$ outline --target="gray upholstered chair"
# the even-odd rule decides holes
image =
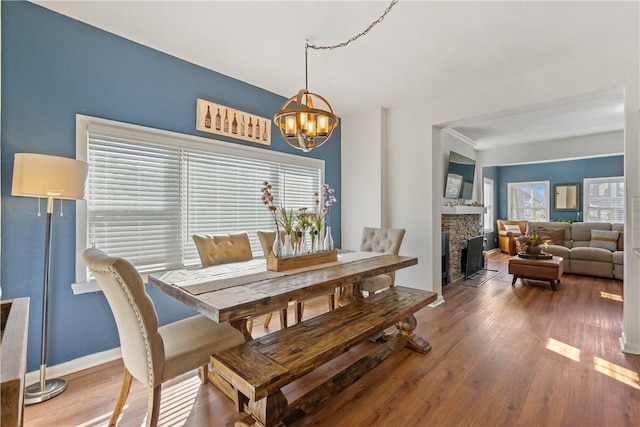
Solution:
[[[240,233],[211,235],[205,234],[194,234],[192,237],[195,243],[203,267],[207,267],[215,265],[253,260],[253,257],[249,237],[246,232]],[[281,328],[285,328],[287,323],[286,314],[286,309],[280,311]],[[265,323],[266,328],[271,318],[271,312],[266,316]],[[248,328],[251,333],[252,322],[248,322]],[[271,247],[275,239],[275,231],[271,241]]]
[[[403,238],[405,234],[406,229],[392,229],[364,227],[361,240],[360,249],[362,251],[373,252],[398,255]],[[383,289],[391,287],[395,285],[395,271],[389,273],[380,275],[365,279],[361,283],[361,290],[371,294]]]
[[[122,357],[125,367],[122,388],[109,423],[110,427],[115,425],[127,399],[133,377],[150,388],[146,422],[147,426],[156,426],[158,422],[161,396],[161,385],[168,380],[200,367],[201,381],[206,381],[208,371],[207,367],[212,353],[227,349],[244,342],[243,334],[228,324],[219,324],[201,315],[198,315],[159,327],[157,315],[152,301],[145,292],[143,280],[132,264],[122,258],[110,257],[99,250],[91,248],[83,252],[83,259],[100,286],[111,308],[116,324],[120,340]]]

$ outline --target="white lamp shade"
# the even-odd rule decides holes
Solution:
[[[70,158],[39,154],[25,153],[15,153],[12,188],[12,195],[17,196],[35,197],[76,200],[83,199],[85,195],[88,170],[88,163]]]

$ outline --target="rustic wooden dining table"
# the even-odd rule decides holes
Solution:
[[[394,352],[406,346],[423,354],[430,350],[430,344],[413,333],[416,323],[412,312],[435,300],[436,293],[415,290],[415,296],[405,288],[397,290],[404,295],[404,303],[396,299],[396,293],[389,292],[384,299],[389,305],[381,311],[372,310],[371,304],[359,304],[364,301],[360,291],[360,283],[363,279],[409,267],[418,264],[418,258],[377,253],[340,251],[336,261],[280,272],[267,270],[265,258],[192,270],[175,270],[148,276],[148,283],[217,322],[228,322],[243,333],[248,345],[254,342],[247,326],[251,318],[287,308],[290,303],[333,293],[335,289],[341,288],[339,305],[346,306],[301,323],[301,310],[296,310],[296,325],[268,335],[278,342],[275,347],[282,346],[285,353],[290,353],[287,332],[310,321],[308,333],[330,328],[332,332],[327,334],[321,333],[324,339],[306,338],[294,333],[297,347],[305,342],[313,342],[315,346],[307,350],[306,356],[313,362],[303,363],[304,370],[289,365],[287,378],[293,379],[337,356],[356,343],[367,338],[367,330],[372,327],[396,325],[400,331],[393,339],[378,349],[375,355],[366,358],[336,375],[340,380],[327,379],[320,387],[323,398],[319,398],[315,389],[306,393],[297,402],[313,401],[315,405],[338,392]],[[221,375],[221,366],[217,366],[206,374],[207,379],[235,402],[237,410],[251,413],[262,421],[255,425],[271,425],[255,406],[263,408],[250,399],[251,394],[244,389],[245,380],[241,377],[257,370],[272,379],[268,366],[279,366],[284,369],[281,363],[254,364],[250,361],[243,368],[233,370],[240,376]],[[278,399],[279,418],[289,406],[278,391],[261,400]],[[343,327],[342,334],[351,338],[335,339],[331,335]],[[213,354],[212,361],[217,363],[219,355]],[[268,404],[269,412],[274,414],[272,405]],[[376,319],[365,320],[375,313]],[[251,361],[256,356],[249,350]],[[366,325],[358,323],[364,318]],[[364,300],[377,301],[375,297]]]
[[[340,251],[337,261],[281,272],[266,270],[266,260],[262,259],[219,265],[198,269],[182,269],[148,275],[148,283],[196,310],[200,313],[219,323],[228,322],[242,332],[247,340],[252,339],[247,326],[247,321],[254,317],[287,308],[289,303],[329,294],[336,288],[342,288],[339,303],[343,305],[359,297],[359,282],[365,278],[391,272],[417,264],[418,258],[377,253],[348,251]]]

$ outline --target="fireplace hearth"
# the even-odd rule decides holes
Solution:
[[[467,248],[469,240],[476,237],[481,237],[480,224],[480,214],[468,214],[444,214],[441,216],[442,230],[449,232],[449,267],[448,282],[451,283],[465,277],[465,269],[462,263],[462,251]],[[483,245],[483,239],[480,239],[480,245],[481,269],[483,265],[482,249]]]

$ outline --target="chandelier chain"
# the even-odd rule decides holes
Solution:
[[[306,44],[306,47],[316,50],[332,50],[338,48],[344,47],[361,37],[367,34],[374,26],[383,21],[386,15],[390,12],[393,7],[400,0],[392,0],[390,4],[385,11],[377,20],[373,22],[362,32],[352,37],[346,41],[335,45],[327,46],[320,46],[313,44]]]

